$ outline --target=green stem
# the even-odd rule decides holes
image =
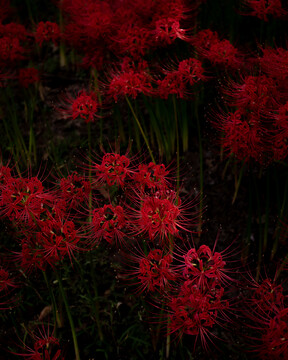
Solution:
[[[241,167],[238,179],[237,177],[237,173],[236,168],[237,164],[235,161],[235,190],[232,201],[232,206],[236,200],[238,193],[240,185],[243,175],[245,167],[245,165],[243,161]]]
[[[55,337],[56,335],[57,324],[60,328],[61,327],[61,323],[58,312],[57,307],[56,301],[53,290],[47,278],[45,271],[42,271],[44,278],[45,282],[47,286],[52,303],[53,312],[54,320],[54,332]]]
[[[79,346],[78,345],[76,333],[74,324],[70,309],[65,291],[62,283],[61,276],[60,277],[56,271],[56,273],[57,279],[59,284],[59,288],[65,307],[67,315],[69,321],[72,334],[73,341],[76,359],[76,360],[80,360]]]
[[[198,228],[198,233],[200,237],[200,235],[202,230],[202,226],[203,206],[203,199],[204,183],[204,179],[203,160],[203,152],[202,141],[200,123],[198,113],[198,112],[195,108],[195,114],[197,125],[197,129],[199,145],[199,153],[200,181],[200,201],[199,208],[200,216]]]
[[[151,149],[147,138],[145,134],[138,118],[134,110],[128,97],[126,96],[125,95],[126,100],[133,115],[134,119],[135,119],[139,129],[143,137],[149,152],[151,158],[154,163],[156,163]]]
[[[177,113],[176,100],[175,96],[172,97],[173,101],[174,117],[175,122],[176,134],[176,147],[177,165],[177,201],[178,203],[178,199],[180,184],[180,151],[179,138],[178,119]]]

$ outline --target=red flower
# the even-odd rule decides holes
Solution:
[[[21,356],[29,360],[64,360],[64,356],[61,352],[59,340],[53,336],[53,332],[51,335],[48,327],[47,331],[43,324],[42,329],[38,328],[37,331],[31,332],[33,331],[28,332],[30,336],[33,341],[33,347],[28,345],[21,341],[23,349],[26,353],[17,353],[13,352],[14,356],[15,355]]]
[[[137,184],[137,188],[140,188],[141,191],[145,191],[147,188],[154,191],[159,190],[161,191],[167,189],[168,185],[167,176],[170,172],[166,170],[165,164],[158,165],[151,162],[148,165],[144,164],[140,164],[138,167],[138,171],[135,172],[133,179]]]
[[[44,204],[52,204],[54,197],[45,190],[41,182],[37,177],[27,178],[11,178],[7,178],[7,183],[2,186],[2,193],[0,197],[1,210],[0,214],[3,216],[8,216],[12,221],[16,220],[34,226],[34,221],[39,218],[41,214],[45,211]]]
[[[139,271],[137,276],[141,283],[141,287],[142,291],[146,289],[150,292],[161,291],[165,290],[168,286],[169,282],[176,279],[176,275],[170,267],[173,259],[170,254],[163,255],[163,250],[155,249],[151,250],[147,256],[142,258],[139,263]]]
[[[77,208],[78,204],[82,202],[87,201],[91,190],[90,182],[75,172],[67,176],[67,178],[63,178],[60,180],[60,184],[61,196],[64,200],[68,202],[71,208]]]
[[[85,90],[81,90],[75,98],[68,94],[62,99],[62,103],[60,107],[58,107],[58,111],[64,115],[70,117],[74,120],[78,118],[84,119],[86,123],[93,122],[97,116],[97,113],[99,109],[99,103],[96,94],[92,92],[86,92]]]
[[[287,15],[287,11],[283,9],[281,4],[281,0],[245,0],[244,4],[252,9],[250,13],[247,15],[255,16],[262,20],[267,21],[268,21],[268,15],[272,15],[272,16],[280,18]]]
[[[38,70],[35,68],[21,68],[23,69],[19,69],[18,80],[19,80],[19,84],[23,87],[28,88],[30,84],[38,83],[40,80],[40,76]]]
[[[128,157],[115,153],[106,153],[103,157],[100,165],[96,164],[94,166],[94,170],[96,170],[96,178],[97,176],[96,184],[97,186],[97,181],[101,183],[106,182],[109,187],[115,185],[123,187],[125,184],[125,179],[131,172],[130,168],[129,170],[130,161]]]
[[[155,23],[156,28],[155,31],[155,35],[157,42],[166,44],[170,44],[178,38],[182,40],[187,40],[186,34],[186,30],[180,28],[180,22],[172,18],[167,18],[169,19],[162,18],[164,19],[157,20]]]
[[[7,36],[3,36],[5,37],[0,38],[0,62],[5,65],[8,65],[10,61],[11,62],[13,63],[14,61],[21,60],[25,58],[24,54],[25,50],[20,44],[19,38],[11,38]]]
[[[182,204],[180,199],[174,191],[170,190],[159,191],[152,195],[148,196],[137,194],[132,198],[132,202],[140,209],[131,209],[131,215],[132,219],[135,218],[136,231],[136,235],[143,234],[148,234],[150,240],[153,241],[160,240],[161,243],[169,243],[169,235],[174,236],[180,236],[179,230],[188,231],[192,224],[194,219],[189,218],[187,209],[192,206],[192,202],[186,204]]]
[[[211,333],[211,329],[218,321],[218,313],[222,313],[229,305],[228,301],[223,300],[224,290],[217,281],[212,281],[209,287],[203,288],[186,280],[185,282],[181,287],[177,296],[171,298],[170,302],[168,303],[169,309],[169,320],[168,325],[171,333],[176,333],[181,338],[183,334],[196,335],[195,344],[199,336],[203,346],[207,349],[207,339],[211,340],[210,337]]]
[[[145,60],[140,61],[137,65],[135,63],[131,62],[129,58],[125,58],[121,66],[122,70],[119,72],[111,76],[111,80],[109,84],[109,88],[107,92],[108,95],[113,97],[116,103],[119,97],[130,96],[135,99],[139,93],[144,93],[142,94],[149,95],[152,91],[151,78],[148,72],[148,65]]]
[[[44,41],[45,42],[51,41],[56,45],[60,37],[60,29],[58,25],[58,24],[49,21],[45,22],[42,21],[37,24],[37,27],[35,33],[35,39],[38,44],[41,47]]]
[[[101,208],[93,209],[93,214],[91,228],[92,232],[91,237],[97,244],[100,240],[102,238],[111,244],[116,240],[122,240],[124,236],[124,232],[123,231],[127,225],[127,223],[123,207],[119,205],[114,206],[112,205],[105,205]]]

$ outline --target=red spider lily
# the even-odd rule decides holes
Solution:
[[[3,36],[5,37],[0,38],[0,63],[2,63],[5,65],[9,63],[10,62],[14,62],[18,60],[21,60],[25,58],[24,53],[25,53],[25,49],[21,46],[19,38],[11,38],[7,36]]]
[[[213,32],[209,29],[207,29],[199,32],[192,38],[191,42],[196,48],[201,57],[205,58],[209,60],[214,67],[218,65],[232,68],[238,68],[241,63],[241,56],[238,50],[226,39],[220,40],[217,33]]]
[[[98,115],[96,114],[99,110],[99,103],[96,94],[92,92],[86,92],[85,90],[81,90],[76,97],[72,97],[69,93],[64,97],[61,102],[62,102],[61,106],[56,109],[64,115],[70,117],[74,120],[78,118],[84,119],[86,123],[93,122]]]
[[[132,219],[135,218],[136,232],[137,235],[142,234],[148,234],[150,240],[153,241],[159,239],[161,243],[169,242],[169,235],[174,236],[180,236],[179,230],[188,231],[195,219],[191,219],[191,212],[189,220],[189,212],[186,210],[196,204],[189,203],[187,204],[182,204],[179,196],[172,190],[167,190],[165,191],[159,191],[152,195],[148,196],[137,194],[132,200],[135,205],[139,207],[139,209],[131,209],[131,215]]]
[[[284,301],[283,289],[281,285],[278,285],[274,282],[267,278],[263,280],[261,284],[255,282],[251,300],[251,306],[255,306],[256,308],[260,308],[262,312],[268,313],[272,312],[276,312],[283,307]]]
[[[212,281],[209,287],[202,288],[188,281],[186,281],[181,287],[177,296],[171,298],[170,302],[168,303],[169,311],[169,320],[168,324],[170,334],[175,333],[180,337],[187,334],[196,336],[195,345],[198,338],[200,337],[203,346],[207,349],[207,339],[210,340],[210,335],[216,336],[211,333],[212,327],[218,322],[219,312],[220,314],[229,307],[228,301],[224,300],[223,301],[224,289],[217,281]]]
[[[18,79],[21,86],[27,88],[32,84],[37,83],[40,81],[40,76],[39,71],[35,68],[21,68],[23,69],[19,69]]]
[[[179,74],[182,78],[182,81],[191,85],[192,86],[196,83],[200,81],[205,79],[204,72],[204,68],[203,70],[202,64],[198,59],[192,58],[190,58],[179,62],[178,69]]]
[[[121,54],[130,56],[133,58],[138,59],[146,54],[144,53],[154,44],[153,38],[151,35],[151,31],[134,23],[130,19],[128,23],[122,25],[118,30],[116,36],[112,38],[116,44],[113,44],[114,52],[118,52]],[[136,74],[134,74],[134,82],[136,77]],[[132,84],[132,77],[129,80]],[[128,74],[126,74],[127,78],[128,79]],[[124,74],[121,75],[124,77]],[[137,75],[140,77],[140,74]],[[144,76],[142,80],[144,80]]]
[[[23,41],[27,39],[28,33],[23,25],[16,23],[13,22],[5,24],[0,24],[0,37],[9,37],[11,40],[15,38],[20,39],[18,40]]]
[[[61,178],[60,183],[61,197],[68,203],[70,208],[76,208],[79,204],[83,202],[88,201],[89,195],[91,191],[91,187],[90,182],[86,180],[83,176],[81,176],[76,172],[75,172],[65,178]]]
[[[72,264],[72,259],[75,255],[73,254],[83,249],[78,246],[81,240],[79,232],[75,227],[74,221],[58,218],[60,219],[52,218],[39,223],[40,227],[40,231],[36,232],[36,240],[35,245],[40,248],[40,252],[43,256],[44,261],[48,263],[53,267],[59,262],[63,261],[67,254]]]
[[[133,178],[133,181],[137,183],[137,188],[144,192],[147,188],[154,191],[158,190],[162,191],[168,188],[168,184],[167,176],[169,173],[166,168],[164,164],[158,165],[154,163],[150,162],[148,165],[144,164],[140,164],[138,167],[138,171],[135,171]]]
[[[186,30],[180,28],[180,22],[172,18],[167,18],[169,19],[162,18],[164,19],[157,20],[155,23],[155,37],[157,42],[167,44],[171,44],[178,38],[185,41],[187,40],[186,34]]]
[[[117,185],[118,186],[124,187],[126,178],[133,172],[129,167],[130,163],[130,159],[126,156],[115,153],[106,153],[103,157],[100,165],[94,164],[93,168],[94,172],[96,169],[96,185],[99,181],[101,185],[104,181],[109,186]]]
[[[148,95],[152,93],[151,77],[148,72],[148,66],[147,62],[143,60],[139,61],[137,65],[128,58],[124,58],[123,62],[121,66],[121,71],[117,73],[112,74],[107,93],[109,96],[113,97],[115,102],[120,98],[126,96],[131,96],[134,100],[140,92],[144,94],[144,95]]]
[[[288,12],[282,8],[281,0],[244,0],[244,4],[250,8],[251,8],[251,10],[248,15],[255,16],[262,20],[267,21],[268,21],[268,16],[270,15],[274,17],[280,18],[286,16],[287,16]]]
[[[157,94],[162,98],[167,99],[170,94],[173,94],[181,98],[185,98],[189,92],[187,89],[187,85],[193,86],[201,80],[203,80],[207,77],[204,76],[204,70],[202,64],[198,59],[190,58],[179,62],[177,70],[169,70],[165,71],[165,78],[161,80],[155,80],[158,86],[157,90]]]
[[[275,81],[271,78],[264,75],[254,76],[245,76],[240,84],[233,81],[230,81],[227,88],[223,91],[227,98],[228,103],[232,106],[236,106],[248,110],[253,111],[257,114],[261,114],[266,113],[270,110],[274,108],[278,105],[279,93]]]
[[[45,42],[52,41],[56,46],[60,36],[60,29],[58,25],[56,23],[48,21],[44,22],[42,21],[37,24],[37,25],[34,37],[35,36],[36,43],[38,43],[40,47],[41,47],[44,41]]]
[[[172,71],[167,73],[163,80],[156,80],[157,86],[156,93],[160,98],[167,99],[169,95],[175,95],[179,98],[185,99],[186,95],[186,86],[181,76],[178,71]]]
[[[269,75],[269,76],[277,79],[278,80],[283,80],[285,81],[288,75],[288,51],[285,49],[279,47],[274,49],[270,48],[262,48],[263,55],[259,59],[262,71]]]
[[[15,280],[12,278],[11,277],[8,271],[1,267],[0,270],[0,292],[7,292],[16,286],[15,284]]]
[[[266,148],[263,136],[265,130],[261,124],[259,118],[255,117],[252,113],[244,115],[242,111],[237,110],[233,113],[216,115],[217,119],[212,122],[215,127],[222,131],[223,135],[220,141],[224,151],[226,151],[230,157],[230,155],[234,155],[237,159],[247,161],[251,159],[254,159],[260,162],[264,162],[264,151]]]
[[[48,327],[48,330],[46,330],[43,324],[42,329],[38,328],[36,332],[29,331],[30,338],[34,345],[30,346],[21,341],[23,349],[26,353],[19,353],[11,352],[15,355],[21,356],[29,360],[65,360],[61,349],[60,348],[60,344],[58,339],[53,336],[53,332],[51,335]]]
[[[173,259],[171,254],[166,254],[163,250],[157,249],[150,249],[147,256],[140,247],[137,252],[134,253],[132,249],[129,249],[129,254],[124,254],[123,256],[125,263],[125,272],[123,277],[128,279],[134,282],[138,287],[135,293],[140,294],[146,291],[150,293],[156,293],[154,292],[163,293],[170,289],[170,282],[175,281],[178,274],[171,267]]]
[[[2,216],[6,216],[13,221],[26,223],[30,225],[34,223],[35,219],[39,218],[41,214],[45,211],[44,204],[50,205],[53,202],[54,198],[49,192],[45,190],[41,182],[37,177],[27,178],[15,178],[11,177],[7,179],[6,184],[2,184],[2,192],[0,195],[0,199],[1,209],[0,213]]]
[[[118,205],[115,206],[111,205],[105,205],[101,208],[93,209],[93,214],[92,218],[91,229],[92,232],[91,237],[97,244],[102,238],[111,244],[116,240],[122,241],[125,234],[123,232],[127,225],[126,215],[122,206]]]

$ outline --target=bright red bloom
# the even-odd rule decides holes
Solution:
[[[85,91],[83,91],[78,94],[77,98],[73,101],[72,106],[72,119],[74,120],[79,117],[85,120],[86,123],[93,122],[97,112],[99,108],[98,101],[97,101],[95,96],[93,96],[91,92],[90,94]]]
[[[42,230],[36,233],[36,241],[35,245],[38,246],[41,253],[44,261],[48,263],[53,267],[59,262],[63,261],[64,257],[68,255],[71,262],[75,252],[82,250],[78,245],[81,239],[73,221],[62,219],[51,218],[44,221],[38,224]]]
[[[171,254],[164,254],[162,249],[155,249],[151,250],[147,256],[142,258],[139,263],[139,271],[137,276],[141,283],[141,291],[148,290],[149,292],[162,291],[166,289],[170,281],[176,280],[176,275],[171,268],[171,264],[173,259]]]
[[[116,103],[119,97],[130,96],[135,99],[139,93],[144,93],[142,94],[148,95],[152,93],[151,77],[148,72],[148,66],[147,62],[143,60],[139,61],[137,65],[128,58],[125,58],[121,66],[122,70],[119,72],[111,76],[111,80],[109,84],[109,88],[107,92],[108,95],[113,97]]]
[[[10,292],[8,291],[12,290],[10,289],[15,287],[15,284],[14,279],[12,279],[8,271],[1,267],[0,270],[0,292]]]
[[[220,283],[223,283],[227,277],[224,267],[225,267],[226,263],[223,259],[221,253],[213,252],[209,247],[205,245],[201,245],[197,251],[195,248],[190,249],[183,257],[184,259],[184,263],[182,267],[183,271],[183,276],[188,280],[199,285],[204,288],[210,280],[216,280]]]
[[[263,55],[258,59],[261,65],[261,69],[267,74],[272,77],[278,80],[282,80],[286,81],[288,74],[288,50],[279,47],[274,49],[270,48],[262,48]]]
[[[190,58],[179,62],[178,69],[179,74],[182,78],[182,81],[191,85],[192,86],[196,83],[200,81],[205,79],[204,72],[204,68],[203,70],[202,64],[198,59],[192,58]]]
[[[123,207],[119,205],[114,206],[112,205],[105,205],[101,208],[93,209],[92,226],[92,232],[91,236],[94,241],[99,242],[102,238],[111,244],[116,240],[122,240],[124,235],[123,231],[127,225],[126,217],[124,211]]]
[[[144,164],[140,164],[138,167],[138,171],[135,172],[133,179],[137,184],[137,188],[140,187],[141,191],[144,191],[146,188],[154,190],[163,190],[167,189],[168,185],[167,176],[170,172],[166,170],[165,164],[158,165],[154,163],[150,162],[148,165]]]
[[[177,333],[180,338],[183,334],[187,334],[196,336],[196,341],[200,335],[203,346],[207,348],[206,340],[209,336],[211,332],[211,328],[217,323],[218,313],[228,308],[229,304],[227,301],[223,300],[224,290],[217,281],[213,281],[208,288],[202,288],[197,285],[187,281],[181,287],[178,295],[172,298],[168,305],[170,310],[169,313],[169,325],[170,333]]]
[[[11,178],[13,177],[7,179],[7,183],[2,186],[2,194],[0,194],[1,215],[9,217],[9,219],[28,223],[33,225],[35,220],[39,218],[41,214],[45,211],[44,204],[52,204],[54,197],[45,190],[41,182],[37,177],[27,178]]]
[[[135,219],[136,234],[148,234],[150,240],[153,241],[160,240],[161,243],[169,243],[169,235],[174,236],[180,236],[179,230],[188,231],[195,219],[191,219],[191,212],[189,220],[189,212],[186,210],[191,206],[192,202],[187,204],[182,204],[179,196],[172,190],[167,190],[165,191],[159,191],[150,196],[141,194],[137,194],[132,199],[135,205],[140,207],[137,209],[131,209],[131,217]]]
[[[124,186],[127,175],[131,173],[131,170],[129,169],[130,161],[128,157],[115,153],[107,153],[103,156],[101,165],[95,164],[95,168],[97,176],[97,180],[96,185],[98,181],[101,183],[106,182],[110,186],[117,185],[122,187]]]
[[[78,118],[84,119],[86,123],[93,122],[97,116],[97,112],[99,111],[99,103],[96,94],[92,92],[88,92],[82,89],[75,98],[71,94],[66,94],[66,96],[61,99],[61,105],[57,109],[59,113],[65,116],[70,117],[74,120]]]
[[[156,21],[155,24],[156,28],[155,31],[155,35],[157,42],[163,43],[166,44],[170,44],[178,38],[182,40],[187,40],[186,34],[186,30],[180,28],[180,22],[172,18],[168,18],[168,19],[163,18],[161,19]]]
[[[280,18],[285,16],[288,14],[286,10],[283,9],[281,2],[281,0],[244,0],[244,4],[252,9],[250,13],[247,15],[255,16],[262,20],[267,21],[268,21],[268,16],[270,15],[274,17]]]
[[[161,80],[156,80],[157,86],[157,94],[160,98],[167,99],[169,95],[175,95],[180,98],[182,98],[182,99],[186,97],[186,85],[178,71],[171,71],[166,74],[166,76]]]
[[[21,68],[23,69],[19,69],[18,80],[19,80],[19,84],[23,87],[28,88],[30,84],[38,83],[40,81],[40,77],[39,72],[36,68]]]
[[[39,46],[42,46],[43,42],[46,42],[51,41],[56,45],[60,37],[60,29],[58,25],[58,24],[49,21],[45,22],[42,21],[37,24],[37,27],[35,33],[35,39]]]

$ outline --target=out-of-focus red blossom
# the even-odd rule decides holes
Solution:
[[[74,120],[78,118],[84,119],[86,123],[93,122],[98,115],[96,114],[99,110],[99,104],[97,96],[94,92],[88,92],[82,89],[75,98],[70,94],[66,94],[61,100],[61,105],[57,107],[58,113],[65,116],[70,117]]]
[[[166,290],[169,286],[169,281],[174,281],[176,278],[176,274],[171,268],[171,264],[173,259],[171,254],[164,254],[163,250],[155,249],[150,251],[148,255],[143,257],[139,262],[139,271],[137,271],[137,276],[141,283],[140,288],[141,292],[146,290],[150,292],[154,292],[156,291],[161,292]]]
[[[37,177],[25,178],[16,178],[7,176],[4,183],[1,185],[2,191],[0,195],[0,200],[1,210],[0,212],[1,216],[6,216],[13,221],[26,223],[29,225],[33,225],[35,220],[39,218],[41,214],[45,211],[44,204],[50,205],[54,199],[53,195],[44,189],[42,182]]]
[[[0,63],[2,63],[5,65],[10,62],[14,62],[18,60],[21,60],[25,58],[24,54],[26,50],[22,47],[18,38],[12,38],[5,36],[1,38],[0,39]]]
[[[259,62],[261,66],[262,71],[274,78],[281,81],[282,80],[286,81],[288,74],[288,50],[279,47],[274,49],[268,47],[261,49],[263,53],[262,57],[259,58]]]
[[[210,339],[211,328],[218,321],[218,313],[221,313],[229,307],[228,301],[224,300],[223,301],[224,289],[217,281],[212,281],[209,287],[203,288],[186,280],[181,287],[177,295],[178,296],[173,296],[168,304],[169,310],[169,320],[168,324],[170,333],[176,333],[180,337],[187,334],[196,336],[196,340],[200,337],[203,346],[207,349],[207,339]]]
[[[106,153],[103,157],[100,165],[98,164],[94,164],[94,172],[96,169],[96,179],[95,183],[101,182],[99,184],[107,183],[108,186],[112,186],[115,185],[119,186],[124,187],[125,183],[125,180],[128,175],[132,175],[132,171],[129,167],[130,163],[129,157],[115,153]]]
[[[76,208],[79,204],[88,200],[91,189],[90,181],[85,180],[84,176],[80,176],[77,172],[75,172],[65,178],[61,178],[60,183],[61,197],[68,203],[71,208]]]
[[[137,63],[137,64],[130,59],[130,58],[125,57],[121,65],[121,71],[116,72],[110,75],[111,77],[107,93],[109,96],[113,97],[116,102],[120,98],[126,96],[131,96],[134,100],[140,92],[146,95],[150,95],[153,89],[151,83],[152,79],[148,71],[148,65],[146,61],[142,60]]]
[[[0,23],[3,22],[10,13],[11,11],[10,5],[10,1],[8,0],[0,0],[0,6],[1,10],[0,15]]]
[[[124,211],[123,207],[119,205],[114,206],[112,205],[105,205],[101,208],[93,209],[92,224],[91,228],[92,232],[91,237],[96,244],[103,238],[106,241],[111,244],[116,240],[122,241],[124,236],[124,230],[127,225],[126,217]]]
[[[284,298],[283,289],[282,285],[279,285],[267,278],[260,283],[260,284],[254,281],[252,284],[253,286],[251,301],[251,306],[253,306],[261,312],[269,313],[274,312],[274,313],[279,311],[279,309],[283,308],[284,302]]]
[[[53,334],[50,334],[50,330],[45,328],[43,324],[41,329],[40,326],[37,330],[33,331],[29,331],[29,334],[33,342],[33,346],[29,346],[23,342],[20,347],[26,352],[21,353],[11,352],[15,355],[17,355],[29,360],[63,360],[65,359],[60,346],[59,340]]]
[[[226,39],[220,40],[217,33],[213,32],[209,29],[201,31],[194,36],[191,40],[192,45],[194,45],[196,49],[200,56],[209,60],[213,66],[218,66],[216,65],[228,66],[232,68],[238,68],[241,63],[239,51]]]
[[[8,271],[2,267],[0,267],[0,297],[2,294],[2,292],[8,292],[13,288],[15,288],[15,280],[12,278],[11,277]]]
[[[181,29],[179,21],[178,21],[172,18],[165,19],[165,18],[159,20],[155,22],[156,29],[155,30],[155,35],[156,41],[162,43],[167,44],[171,44],[178,38],[185,41],[187,40],[186,34],[186,30],[185,29]]]
[[[168,188],[168,182],[167,177],[169,174],[164,164],[158,165],[154,163],[150,162],[148,165],[144,164],[140,164],[138,167],[138,171],[135,171],[133,178],[134,182],[136,182],[137,186],[141,191],[145,191],[147,188],[153,190],[153,191],[158,190],[164,190]]]
[[[244,0],[243,4],[252,10],[247,14],[242,14],[245,15],[255,16],[258,17],[258,18],[267,22],[269,20],[268,16],[272,16],[277,18],[281,18],[287,16],[288,12],[282,7],[281,0]]]
[[[0,37],[7,37],[11,39],[17,38],[19,41],[23,41],[27,40],[28,33],[25,27],[22,25],[18,23],[11,22],[11,23],[4,24],[0,24]]]
[[[57,45],[58,41],[59,40],[61,35],[59,25],[56,23],[48,21],[44,22],[42,21],[38,23],[34,34],[36,43],[41,47],[43,44],[43,42],[47,42],[52,41],[54,45]]]
[[[288,101],[284,105],[280,106],[278,110],[274,112],[271,117],[274,121],[274,130],[272,136],[272,144],[271,148],[273,153],[272,155],[275,160],[284,160],[288,155],[288,145],[287,141],[288,137]]]
[[[177,70],[166,70],[164,78],[160,80],[156,80],[157,86],[155,93],[162,98],[167,99],[169,95],[175,95],[181,98],[185,98],[189,92],[187,85],[193,86],[200,81],[205,79],[204,70],[201,63],[198,59],[190,58],[179,62]]]
[[[19,83],[22,87],[28,88],[29,86],[29,85],[37,83],[40,81],[40,76],[39,72],[36,68],[30,67],[32,68],[25,68],[19,69],[18,77]]]
[[[254,76],[249,75],[244,77],[240,84],[230,80],[227,86],[223,91],[227,97],[228,105],[235,106],[255,112],[257,114],[266,114],[270,110],[276,109],[274,108],[278,106],[279,91],[274,80],[271,78],[264,75]]]
[[[242,110],[237,110],[233,113],[231,112],[227,114],[217,114],[215,119],[213,121],[213,125],[222,132],[223,135],[220,141],[224,151],[228,153],[228,156],[233,155],[238,159],[248,161],[251,159],[261,162],[265,160],[264,155],[265,146],[263,136],[263,127],[261,124],[259,119],[251,114],[243,114]]]

